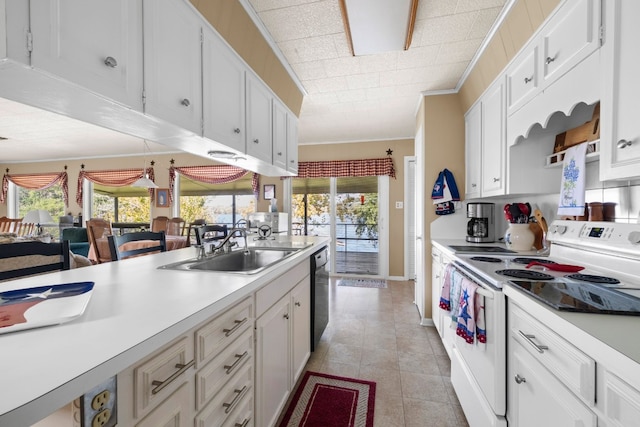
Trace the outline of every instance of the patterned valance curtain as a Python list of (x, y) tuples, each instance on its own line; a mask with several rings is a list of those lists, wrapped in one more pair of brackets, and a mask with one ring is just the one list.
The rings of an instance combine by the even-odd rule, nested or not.
[[(236, 166), (226, 165), (208, 165), (206, 166), (193, 166), (177, 167), (171, 166), (169, 172), (169, 197), (173, 203), (173, 197), (175, 184), (176, 172), (177, 172), (191, 180), (211, 184), (222, 184), (236, 181), (251, 172)], [(259, 175), (253, 172), (252, 183), (252, 188), (255, 195), (259, 195)]]
[(66, 172), (56, 173), (17, 174), (9, 174), (8, 170), (3, 177), (2, 184), (2, 191), (0, 195), (0, 203), (6, 203), (7, 194), (9, 185), (9, 181), (18, 186), (31, 190), (41, 190), (49, 188), (54, 185), (60, 183), (62, 188), (64, 203), (68, 208), (68, 177)]
[[(149, 179), (155, 182), (154, 167), (148, 167), (145, 172), (143, 169), (125, 169), (111, 170), (89, 171), (82, 169), (79, 174), (77, 184), (77, 189), (76, 202), (82, 207), (83, 195), (83, 180), (86, 179), (94, 183), (112, 187), (122, 187), (131, 185), (146, 173)], [(155, 199), (155, 193), (153, 188), (148, 189), (152, 204)]]
[(394, 178), (396, 177), (392, 157), (385, 158), (356, 160), (340, 160), (328, 161), (306, 162), (299, 162), (298, 169), (298, 175), (293, 178), (313, 178), (346, 177), (377, 176), (387, 175)]

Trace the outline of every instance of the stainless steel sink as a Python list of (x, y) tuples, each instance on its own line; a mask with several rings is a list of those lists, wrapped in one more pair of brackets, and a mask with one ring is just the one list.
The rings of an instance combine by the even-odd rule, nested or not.
[(161, 266), (160, 269), (187, 270), (240, 273), (243, 274), (255, 274), (288, 257), (296, 253), (300, 249), (288, 248), (250, 248), (246, 251), (242, 250), (237, 250), (233, 252), (215, 255), (205, 259), (191, 259)]

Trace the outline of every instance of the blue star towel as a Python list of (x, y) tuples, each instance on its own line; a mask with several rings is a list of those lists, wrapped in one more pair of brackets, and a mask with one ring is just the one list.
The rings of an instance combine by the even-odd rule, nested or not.
[(566, 149), (563, 164), (558, 214), (559, 216), (568, 215), (568, 216), (583, 215), (585, 211), (585, 188), (586, 166), (586, 157), (587, 143), (583, 143)]

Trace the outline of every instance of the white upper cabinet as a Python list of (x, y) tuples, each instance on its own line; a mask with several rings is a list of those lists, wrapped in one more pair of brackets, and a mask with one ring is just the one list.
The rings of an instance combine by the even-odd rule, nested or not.
[(505, 162), (506, 145), (505, 138), (505, 111), (504, 94), (502, 81), (500, 78), (485, 94), (482, 99), (482, 147), (481, 160), (482, 186), (481, 191), (483, 197), (489, 196), (502, 195), (506, 193)]
[(510, 66), (506, 73), (507, 95), (508, 93), (507, 105), (509, 113), (514, 112), (536, 95), (540, 82), (540, 78), (538, 65), (539, 59), (539, 48), (536, 44), (527, 48), (519, 55), (519, 59)]
[(187, 2), (171, 0), (144, 0), (143, 6), (144, 28), (144, 88), (146, 100), (145, 113), (177, 125), (202, 136), (202, 78), (201, 55), (201, 18)]
[(544, 28), (541, 34), (541, 50), (543, 71), (542, 76), (545, 82), (554, 81), (571, 69), (599, 47), (600, 39), (599, 29), (600, 25), (600, 0), (567, 0)]
[(30, 3), (30, 14), (32, 41), (31, 64), (34, 68), (43, 70), (142, 112), (142, 0), (43, 0)]
[(245, 152), (245, 67), (236, 54), (220, 37), (214, 30), (205, 26), (203, 30), (203, 94), (204, 136), (241, 152)]
[(287, 119), (287, 111), (285, 106), (278, 100), (274, 98), (273, 101), (273, 165), (287, 170), (287, 138), (288, 134)]
[(247, 129), (246, 144), (246, 154), (272, 164), (272, 95), (267, 87), (256, 77), (251, 73), (247, 73), (246, 82), (246, 97), (247, 101), (246, 110)]
[(600, 180), (636, 178), (640, 175), (640, 106), (637, 101), (640, 93), (640, 58), (637, 53), (640, 36), (640, 27), (637, 22), (637, 18), (640, 14), (640, 3), (636, 0), (607, 1), (606, 18), (607, 31), (601, 55), (603, 74), (602, 82), (601, 131)]
[(480, 187), (481, 179), (481, 166), (482, 126), (482, 104), (479, 102), (468, 111), (465, 117), (465, 161), (466, 169), (465, 194), (467, 199), (477, 198), (481, 197)]
[(287, 171), (296, 176), (298, 172), (298, 119), (293, 113), (289, 113), (287, 117)]

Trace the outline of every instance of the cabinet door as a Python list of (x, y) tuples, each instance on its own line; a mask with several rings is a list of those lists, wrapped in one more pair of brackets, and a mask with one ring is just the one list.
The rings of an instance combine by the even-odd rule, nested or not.
[[(442, 285), (442, 266), (440, 262), (440, 251), (435, 248), (432, 248), (432, 282), (431, 286), (432, 290), (432, 318), (434, 325), (440, 336), (442, 338), (443, 335), (441, 319), (442, 315), (439, 305)], [(418, 301), (418, 292), (416, 292), (416, 301)]]
[(622, 427), (637, 424), (640, 419), (640, 391), (608, 371), (604, 371), (604, 410), (606, 418), (606, 426)]
[(603, 84), (602, 91), (602, 113), (600, 173), (601, 180), (634, 178), (640, 176), (640, 107), (636, 94), (640, 93), (640, 59), (637, 54), (637, 40), (640, 40), (640, 28), (635, 17), (640, 16), (640, 2), (632, 0), (607, 1), (606, 20), (607, 35), (605, 43), (602, 49)]
[(192, 383), (186, 382), (142, 420), (135, 427), (155, 427), (159, 426), (168, 427), (180, 427), (190, 425), (193, 421), (193, 412), (191, 408), (192, 404), (191, 399), (191, 391)]
[(287, 116), (287, 171), (293, 173), (291, 174), (297, 175), (298, 171), (298, 118), (290, 112)]
[(291, 298), (293, 317), (291, 325), (292, 329), (292, 388), (302, 372), (310, 355), (311, 329), (311, 297), (310, 280), (308, 276), (298, 284), (291, 292)]
[(600, 2), (596, 0), (576, 0), (565, 3), (550, 20), (543, 30), (541, 41), (543, 76), (546, 85), (559, 78), (589, 55), (599, 47)]
[(142, 111), (142, 0), (115, 0), (111, 1), (89, 0), (44, 0), (31, 3), (31, 29), (33, 37), (32, 66), (44, 70), (132, 108)]
[(272, 163), (272, 95), (263, 83), (250, 73), (247, 73), (246, 84), (246, 88), (247, 106), (246, 110), (247, 116), (247, 129), (246, 152), (249, 155), (261, 160)]
[(481, 170), (480, 166), (481, 158), (482, 134), (482, 107), (481, 103), (477, 103), (467, 114), (465, 118), (465, 158), (466, 170), (465, 193), (467, 199), (480, 198)]
[(534, 45), (521, 53), (513, 64), (506, 72), (507, 109), (510, 114), (516, 111), (530, 100), (534, 96), (537, 94), (537, 90), (539, 86), (538, 64), (539, 58), (539, 45)]
[(273, 165), (286, 170), (287, 166), (287, 111), (283, 104), (278, 100), (274, 98), (273, 101)]
[(482, 98), (482, 133), (481, 172), (482, 180), (481, 193), (482, 197), (499, 195), (503, 195), (506, 191), (505, 166), (505, 115), (503, 85), (499, 80)]
[(144, 34), (144, 87), (146, 100), (145, 113), (177, 125), (198, 135), (202, 134), (201, 28), (199, 17), (187, 2), (171, 0), (144, 0), (143, 6)]
[(269, 426), (274, 425), (280, 412), (284, 406), (291, 389), (291, 379), (290, 332), (291, 310), (289, 293), (264, 313), (256, 322), (256, 418), (256, 425)]
[(508, 388), (509, 392), (508, 409), (507, 415), (509, 423), (519, 427), (560, 426), (589, 427), (597, 425), (597, 416), (574, 395), (566, 389), (558, 379), (552, 375), (534, 358), (525, 350), (519, 342), (512, 338), (509, 343), (512, 350), (510, 356), (510, 367)]
[(245, 66), (238, 58), (235, 52), (228, 47), (218, 34), (208, 27), (203, 27), (203, 110), (204, 136), (241, 152), (245, 153)]

